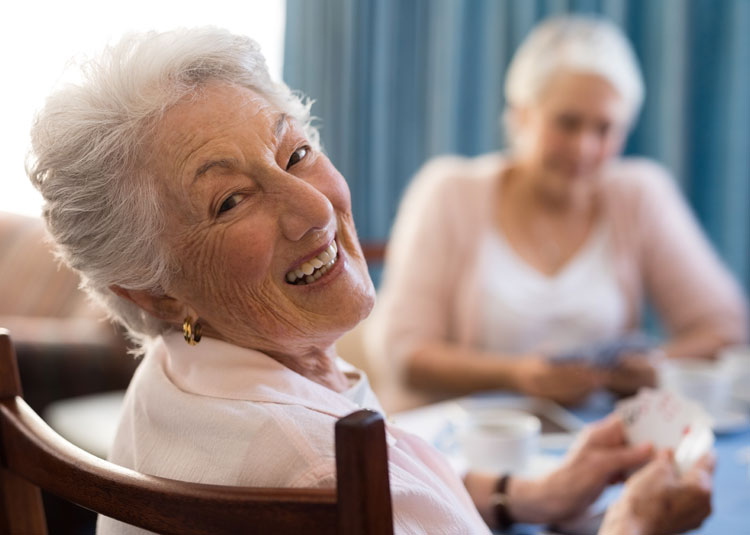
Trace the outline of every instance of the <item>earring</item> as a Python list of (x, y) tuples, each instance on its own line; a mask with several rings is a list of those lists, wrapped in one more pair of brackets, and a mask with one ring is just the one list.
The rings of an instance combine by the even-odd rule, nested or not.
[(184, 321), (183, 326), (183, 332), (185, 340), (189, 345), (196, 345), (201, 339), (201, 327), (200, 323), (196, 321), (194, 325), (193, 325), (191, 316), (187, 316)]

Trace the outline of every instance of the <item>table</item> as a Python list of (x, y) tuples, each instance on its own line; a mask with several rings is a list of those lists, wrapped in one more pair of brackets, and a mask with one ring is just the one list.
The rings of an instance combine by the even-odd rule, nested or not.
[[(750, 426), (732, 432), (717, 435), (716, 448), (718, 461), (714, 481), (713, 513), (704, 523), (702, 527), (690, 533), (697, 535), (750, 535)], [(459, 470), (465, 467), (465, 461), (460, 457), (455, 441), (448, 436), (456, 404), (477, 402), (491, 404), (494, 400), (503, 401), (519, 397), (501, 392), (493, 392), (444, 402), (392, 415), (391, 420), (397, 425), (423, 438), (445, 453), (455, 468)], [(592, 422), (605, 416), (613, 410), (614, 400), (609, 394), (601, 393), (592, 397), (586, 405), (571, 410), (572, 415), (584, 422)], [(562, 458), (565, 448), (565, 441), (557, 440), (543, 451), (543, 458)], [(539, 526), (519, 526), (513, 530), (513, 535), (549, 533)], [(602, 508), (615, 499), (620, 491), (615, 487), (594, 506)], [(750, 411), (750, 405), (744, 408)]]

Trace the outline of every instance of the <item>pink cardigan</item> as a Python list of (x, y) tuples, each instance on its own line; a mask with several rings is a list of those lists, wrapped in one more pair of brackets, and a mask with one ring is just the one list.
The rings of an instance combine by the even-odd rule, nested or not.
[[(474, 158), (442, 157), (427, 163), (414, 179), (403, 200), (389, 240), (383, 281), (375, 311), (368, 323), (366, 337), (374, 356), (386, 355), (400, 365), (405, 356), (423, 342), (439, 340), (471, 346), (478, 343), (478, 299), (482, 290), (479, 278), (479, 247), (483, 233), (491, 228), (494, 188), (506, 164), (503, 154), (495, 153)], [(610, 165), (602, 182), (603, 216), (613, 235), (617, 277), (628, 304), (628, 328), (638, 327), (645, 295), (649, 296), (667, 330), (674, 335), (701, 323), (729, 343), (746, 340), (747, 319), (745, 302), (738, 286), (719, 261), (665, 170), (645, 159), (620, 159)]]

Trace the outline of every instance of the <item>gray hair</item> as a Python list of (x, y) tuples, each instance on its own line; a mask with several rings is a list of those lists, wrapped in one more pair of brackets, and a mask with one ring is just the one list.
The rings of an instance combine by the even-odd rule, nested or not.
[(536, 104), (552, 76), (561, 71), (571, 71), (595, 74), (607, 80), (620, 94), (628, 108), (629, 124), (632, 124), (640, 109), (645, 95), (644, 83), (636, 56), (628, 40), (619, 28), (606, 20), (589, 16), (565, 16), (551, 18), (538, 26), (529, 34), (516, 52), (508, 69), (505, 84), (506, 110), (503, 117), (507, 131), (512, 137), (513, 131), (512, 109)]
[(83, 81), (65, 87), (52, 94), (36, 118), (31, 132), (32, 150), (27, 160), (27, 175), (45, 199), (43, 215), (59, 256), (81, 275), (81, 285), (93, 299), (104, 306), (112, 318), (122, 323), (141, 347), (153, 337), (167, 330), (169, 326), (108, 289), (112, 285), (160, 294), (180, 267), (159, 240), (165, 226), (165, 215), (156, 192), (156, 179), (145, 166), (155, 126), (166, 110), (186, 96), (199, 92), (207, 83), (220, 82), (252, 89), (300, 124), (314, 147), (319, 147), (318, 131), (311, 125), (310, 104), (281, 83), (272, 81), (257, 42), (212, 26), (159, 33), (128, 34), (118, 44), (107, 48), (99, 58), (81, 65)]

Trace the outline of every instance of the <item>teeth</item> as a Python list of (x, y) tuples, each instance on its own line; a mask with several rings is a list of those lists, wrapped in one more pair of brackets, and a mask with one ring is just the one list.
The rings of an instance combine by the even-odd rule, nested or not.
[(302, 265), (286, 274), (286, 280), (292, 284), (308, 284), (317, 280), (325, 274), (336, 262), (338, 248), (334, 240), (326, 250), (317, 255), (316, 257), (305, 262)]

